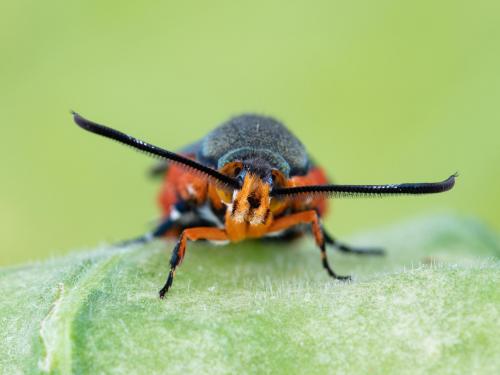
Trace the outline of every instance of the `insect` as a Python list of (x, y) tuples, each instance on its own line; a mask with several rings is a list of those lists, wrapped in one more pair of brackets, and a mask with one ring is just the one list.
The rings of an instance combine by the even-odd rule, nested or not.
[(311, 160), (303, 144), (281, 123), (273, 118), (249, 114), (235, 117), (222, 124), (199, 141), (185, 148), (179, 153), (171, 152), (108, 127), (90, 121), (72, 111), (75, 123), (85, 130), (119, 142), (160, 159), (160, 164), (154, 168), (154, 174), (165, 173), (165, 182), (158, 197), (162, 210), (162, 221), (152, 232), (130, 242), (146, 242), (159, 237), (174, 237), (178, 238), (170, 259), (170, 269), (164, 285), (158, 293), (162, 299), (172, 286), (175, 274), (185, 255), (188, 241), (204, 240), (237, 242), (247, 239), (273, 236), (285, 240), (300, 236), (311, 231), (319, 251), (322, 264), (329, 276), (338, 280), (350, 280), (349, 276), (338, 276), (329, 265), (325, 245), (331, 245), (346, 253), (381, 255), (384, 251), (374, 248), (355, 248), (339, 242), (327, 232), (320, 222), (326, 211), (328, 197), (351, 196), (415, 195), (437, 193), (450, 190), (455, 184), (456, 173), (440, 183), (408, 183), (381, 185), (344, 185), (330, 184), (323, 170)]

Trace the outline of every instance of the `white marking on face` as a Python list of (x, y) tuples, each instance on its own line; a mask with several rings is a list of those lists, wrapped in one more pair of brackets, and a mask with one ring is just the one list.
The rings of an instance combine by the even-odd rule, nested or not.
[(240, 223), (244, 222), (245, 215), (242, 213), (235, 213), (232, 217), (235, 222)]
[(257, 215), (253, 216), (251, 220), (250, 221), (250, 225), (257, 225), (262, 224), (263, 221), (261, 216), (255, 216)]
[(233, 193), (232, 200), (235, 201), (239, 192), (239, 190), (234, 190)]

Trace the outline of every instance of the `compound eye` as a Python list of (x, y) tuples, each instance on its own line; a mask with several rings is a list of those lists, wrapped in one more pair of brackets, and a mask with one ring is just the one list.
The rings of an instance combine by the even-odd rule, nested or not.
[(240, 174), (243, 169), (243, 165), (242, 162), (238, 161), (234, 161), (226, 164), (218, 171), (230, 177), (236, 177)]

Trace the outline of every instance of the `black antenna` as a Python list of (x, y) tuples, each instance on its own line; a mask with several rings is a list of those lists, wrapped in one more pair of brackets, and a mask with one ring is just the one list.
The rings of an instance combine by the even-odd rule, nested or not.
[(116, 130), (90, 121), (84, 118), (72, 110), (72, 113), (75, 123), (83, 129), (96, 134), (109, 138), (163, 160), (174, 162), (191, 170), (214, 180), (220, 185), (232, 188), (239, 188), (239, 185), (235, 179), (225, 175), (213, 169), (203, 165), (195, 161), (175, 153), (166, 150), (143, 141)]
[(455, 173), (447, 179), (441, 182), (431, 183), (408, 183), (380, 185), (322, 185), (300, 186), (288, 188), (281, 188), (275, 189), (271, 192), (271, 196), (276, 197), (292, 198), (296, 197), (324, 195), (330, 197), (365, 197), (391, 195), (413, 195), (430, 194), (444, 192), (452, 189), (455, 183), (455, 179), (459, 175)]

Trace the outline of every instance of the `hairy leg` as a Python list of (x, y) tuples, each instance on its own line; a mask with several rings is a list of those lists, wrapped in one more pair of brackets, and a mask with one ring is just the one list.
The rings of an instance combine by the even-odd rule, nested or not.
[(338, 241), (333, 237), (323, 228), (322, 229), (326, 244), (330, 245), (335, 247), (342, 252), (354, 254), (359, 255), (374, 255), (378, 256), (385, 255), (385, 251), (380, 248), (360, 248), (351, 246)]
[(165, 295), (171, 287), (174, 279), (176, 268), (179, 266), (183, 259), (185, 254), (187, 244), (187, 240), (193, 241), (200, 240), (204, 240), (223, 241), (228, 239), (226, 232), (222, 229), (211, 227), (197, 227), (193, 228), (188, 228), (183, 231), (175, 247), (174, 247), (170, 261), (170, 270), (165, 284), (159, 292), (160, 298), (164, 298)]
[(275, 232), (287, 229), (298, 224), (310, 224), (312, 228), (312, 232), (316, 243), (320, 250), (320, 254), (323, 266), (330, 276), (338, 280), (350, 280), (350, 276), (340, 276), (335, 273), (330, 266), (327, 257), (325, 243), (325, 237), (319, 221), (318, 213), (314, 210), (309, 210), (285, 216), (274, 221), (268, 232)]

